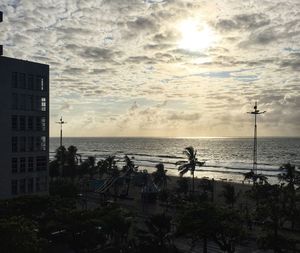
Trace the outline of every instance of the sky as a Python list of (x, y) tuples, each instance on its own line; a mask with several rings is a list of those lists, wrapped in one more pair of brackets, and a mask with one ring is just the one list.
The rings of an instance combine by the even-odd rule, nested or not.
[(208, 0), (202, 1), (176, 0), (0, 0), (0, 9), (4, 14), (4, 19), (0, 26), (0, 41), (4, 46), (4, 56), (50, 64), (50, 136), (59, 136), (59, 125), (55, 123), (62, 116), (67, 123), (64, 127), (64, 136), (138, 136), (161, 137), (186, 137), (251, 136), (253, 132), (253, 116), (246, 113), (253, 110), (254, 101), (258, 101), (258, 109), (268, 111), (258, 118), (258, 134), (262, 136), (300, 136), (300, 0)]

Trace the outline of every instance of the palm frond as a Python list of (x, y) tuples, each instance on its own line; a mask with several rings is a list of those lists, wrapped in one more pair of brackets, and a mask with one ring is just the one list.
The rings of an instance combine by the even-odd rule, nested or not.
[(182, 165), (187, 163), (187, 161), (181, 160), (182, 161), (178, 161), (174, 164), (177, 165)]
[(202, 162), (196, 161), (195, 164), (200, 167), (204, 165), (205, 163), (205, 161)]
[(189, 170), (188, 166), (187, 168), (185, 168), (180, 171), (179, 172), (180, 176), (182, 176), (188, 172)]

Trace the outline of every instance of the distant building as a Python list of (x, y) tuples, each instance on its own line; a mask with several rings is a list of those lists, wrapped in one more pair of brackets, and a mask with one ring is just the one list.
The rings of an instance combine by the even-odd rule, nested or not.
[(49, 67), (48, 65), (16, 59), (0, 56), (0, 198), (8, 198), (22, 195), (33, 194), (48, 194), (48, 172), (49, 150)]

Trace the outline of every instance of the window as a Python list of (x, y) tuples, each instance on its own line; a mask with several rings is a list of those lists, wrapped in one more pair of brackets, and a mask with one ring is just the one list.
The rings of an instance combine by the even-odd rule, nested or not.
[(27, 96), (25, 94), (21, 94), (20, 96), (20, 100), (19, 109), (22, 110), (27, 110), (27, 106), (26, 101)]
[(25, 193), (26, 191), (26, 179), (20, 179), (20, 193)]
[(35, 110), (34, 103), (34, 97), (30, 95), (28, 98), (29, 100), (29, 110), (34, 111)]
[(37, 131), (41, 131), (42, 129), (41, 117), (36, 117), (36, 129)]
[(34, 138), (35, 137), (31, 136), (29, 137), (28, 138), (28, 151), (30, 152), (34, 151)]
[(41, 97), (40, 110), (42, 111), (46, 111), (47, 107), (46, 97), (45, 99), (45, 97)]
[(26, 87), (26, 77), (25, 73), (20, 73), (19, 75), (19, 79), (20, 83), (19, 81), (19, 87), (23, 89), (27, 88)]
[(20, 152), (26, 152), (26, 137), (25, 136), (21, 136), (20, 139)]
[(45, 90), (44, 78), (39, 76), (36, 80), (37, 80), (37, 90), (41, 90), (41, 91)]
[(19, 105), (18, 96), (18, 94), (14, 93), (12, 95), (12, 109), (18, 109)]
[(11, 118), (12, 123), (11, 121), (12, 125), (12, 130), (13, 130), (17, 131), (18, 129), (18, 117), (15, 115), (14, 114)]
[(34, 121), (33, 123), (34, 120), (32, 116), (29, 116), (28, 119), (28, 125), (27, 126), (28, 130), (32, 131), (34, 129), (33, 124), (34, 126)]
[(28, 157), (28, 172), (32, 172), (34, 169), (34, 161), (33, 157)]
[(29, 75), (28, 78), (28, 89), (33, 90), (34, 88), (34, 76), (33, 75)]
[(36, 137), (35, 142), (35, 149), (36, 151), (40, 151), (41, 149), (41, 138), (40, 137)]
[(12, 137), (12, 152), (18, 152), (18, 138), (16, 137)]
[(46, 131), (46, 117), (44, 116), (42, 117), (41, 118), (41, 129), (42, 131)]
[(17, 195), (18, 193), (18, 181), (16, 180), (12, 180), (11, 183), (11, 191), (12, 195)]
[(17, 173), (18, 171), (18, 159), (16, 158), (12, 158), (11, 163), (12, 174), (13, 173)]
[(27, 181), (27, 191), (28, 193), (32, 193), (33, 191), (34, 183), (34, 179), (33, 178), (29, 178)]
[(36, 170), (39, 171), (45, 171), (47, 168), (47, 157), (45, 156), (38, 156), (36, 159)]
[(35, 110), (40, 111), (41, 109), (41, 102), (40, 97), (36, 96), (35, 99)]
[(47, 145), (46, 140), (46, 136), (42, 136), (40, 137), (41, 143), (41, 151), (46, 151), (47, 147), (46, 143)]
[(41, 80), (40, 87), (42, 92), (43, 91), (45, 90), (44, 78), (42, 76), (40, 80)]
[(17, 88), (18, 86), (18, 73), (16, 72), (12, 72), (12, 86), (13, 88)]
[(39, 192), (40, 190), (40, 178), (38, 177), (36, 177), (36, 192)]
[(20, 129), (21, 131), (25, 131), (26, 129), (26, 120), (25, 116), (20, 116), (19, 121), (20, 119)]
[(26, 158), (25, 157), (21, 157), (20, 160), (20, 173), (24, 173), (26, 170)]

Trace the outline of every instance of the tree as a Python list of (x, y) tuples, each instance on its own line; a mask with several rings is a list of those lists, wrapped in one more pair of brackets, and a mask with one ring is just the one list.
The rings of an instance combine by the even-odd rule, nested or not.
[(214, 242), (218, 245), (221, 250), (230, 253), (235, 253), (236, 245), (242, 241), (245, 237), (245, 231), (243, 225), (243, 221), (242, 217), (238, 211), (231, 209), (221, 207), (217, 207), (215, 210), (215, 222), (216, 226), (214, 229), (212, 238)]
[(95, 174), (96, 174), (97, 170), (96, 161), (95, 162), (95, 157), (91, 156), (90, 156), (82, 162), (80, 166), (81, 173), (86, 174), (86, 173), (89, 174), (90, 179), (93, 179)]
[(252, 183), (254, 184), (258, 183), (259, 184), (267, 184), (268, 182), (268, 178), (265, 176), (261, 174), (257, 174), (252, 170), (248, 171), (250, 172), (244, 173), (244, 178), (243, 183), (247, 180), (254, 182)]
[(240, 194), (240, 192), (236, 193), (235, 191), (235, 187), (233, 185), (229, 184), (224, 184), (223, 187), (222, 196), (224, 197), (225, 201), (225, 203), (231, 206), (231, 208), (233, 208)]
[(275, 253), (286, 252), (283, 250), (288, 250), (293, 248), (293, 242), (286, 237), (286, 233), (282, 233), (282, 229), (284, 225), (288, 219), (286, 214), (287, 214), (286, 196), (282, 185), (274, 185), (266, 184), (262, 185), (258, 184), (254, 184), (252, 188), (250, 193), (250, 197), (256, 200), (256, 207), (255, 212), (256, 220), (260, 225), (261, 232), (258, 239), (259, 247), (263, 249), (272, 249)]
[(102, 159), (98, 161), (97, 163), (98, 175), (100, 179), (101, 177), (102, 179), (103, 175), (107, 173), (107, 165), (104, 159)]
[(49, 194), (52, 196), (58, 196), (64, 198), (76, 198), (79, 192), (79, 190), (78, 185), (73, 182), (64, 180), (65, 179), (61, 179), (54, 182), (51, 182), (49, 185)]
[(278, 176), (279, 181), (283, 183), (283, 188), (285, 192), (287, 198), (288, 210), (288, 215), (290, 218), (291, 224), (291, 228), (294, 229), (296, 219), (299, 214), (299, 210), (297, 210), (296, 195), (296, 190), (299, 189), (300, 185), (300, 171), (296, 169), (295, 165), (290, 165), (292, 164), (288, 163), (283, 165), (280, 168), (281, 173)]
[(215, 208), (213, 204), (207, 203), (201, 203), (195, 202), (191, 204), (187, 203), (184, 207), (183, 211), (178, 218), (178, 222), (177, 233), (178, 236), (184, 236), (190, 238), (192, 241), (192, 249), (198, 243), (196, 242), (203, 241), (203, 253), (208, 253), (208, 239), (212, 237), (216, 227), (217, 226), (215, 216)]
[(49, 163), (49, 167), (51, 179), (52, 178), (60, 176), (63, 176), (64, 168), (66, 164), (67, 156), (67, 152), (65, 147), (63, 146), (58, 147), (55, 152), (54, 160)]
[(181, 177), (176, 181), (177, 185), (176, 192), (179, 194), (183, 193), (185, 195), (187, 194), (189, 190), (189, 186), (188, 179), (186, 178)]
[(127, 187), (126, 186), (126, 191), (125, 195), (127, 196), (128, 195), (131, 181), (131, 178), (132, 174), (137, 172), (138, 170), (138, 166), (135, 165), (133, 161), (132, 162), (133, 157), (130, 159), (126, 154), (124, 158), (125, 162), (125, 165), (123, 167), (123, 171), (125, 174), (125, 179)]
[(140, 252), (169, 252), (172, 250), (176, 250), (172, 242), (171, 223), (172, 218), (164, 213), (161, 214), (157, 214), (153, 215), (145, 221), (146, 230), (139, 230), (138, 235), (140, 243), (139, 248), (140, 246)]
[(56, 149), (56, 152), (54, 160), (50, 162), (49, 167), (50, 173), (50, 177), (53, 178), (58, 176), (59, 175), (63, 177), (67, 177), (72, 179), (73, 180), (77, 174), (77, 170), (79, 162), (81, 162), (81, 157), (77, 152), (77, 147), (70, 145), (67, 150), (64, 146), (60, 146), (60, 147)]
[(162, 188), (163, 190), (167, 188), (167, 182), (171, 180), (170, 179), (167, 175), (166, 176), (167, 170), (164, 169), (164, 167), (163, 163), (160, 163), (156, 165), (156, 171), (152, 173), (153, 180), (155, 184)]
[(117, 175), (119, 174), (119, 170), (116, 164), (115, 157), (116, 156), (108, 156), (104, 161), (102, 165), (103, 166), (102, 170), (106, 172), (105, 173), (111, 176)]
[(77, 153), (77, 147), (76, 147), (72, 145), (68, 147), (66, 155), (66, 168), (65, 168), (67, 172), (66, 173), (67, 176), (72, 178), (73, 181), (76, 175), (77, 175), (77, 171), (79, 162), (81, 162), (81, 155)]
[(288, 186), (293, 188), (296, 190), (299, 186), (300, 188), (300, 174), (299, 167), (297, 170), (295, 166), (289, 163), (286, 164), (282, 165), (279, 169), (282, 173), (281, 172), (278, 176), (278, 179), (282, 182), (287, 183)]
[(179, 166), (178, 169), (180, 176), (182, 176), (188, 172), (189, 170), (192, 176), (192, 193), (194, 193), (194, 172), (196, 168), (196, 166), (202, 166), (206, 163), (204, 162), (199, 162), (196, 156), (197, 156), (197, 150), (193, 150), (195, 149), (191, 146), (186, 148), (185, 149), (183, 152), (187, 157), (188, 160), (186, 161), (179, 161), (175, 164)]
[(6, 219), (0, 219), (0, 234), (1, 248), (1, 252), (10, 253), (39, 253), (44, 252), (42, 249), (42, 240), (38, 237), (37, 232), (37, 228), (35, 224), (29, 220), (23, 217), (14, 216)]
[(133, 180), (134, 185), (140, 187), (144, 187), (147, 183), (149, 176), (148, 171), (146, 170), (139, 170), (141, 171), (137, 171), (134, 175)]
[(49, 176), (51, 181), (53, 181), (53, 179), (58, 178), (60, 176), (59, 169), (59, 164), (57, 160), (52, 160), (54, 161), (50, 161), (49, 164)]
[(223, 251), (230, 253), (235, 252), (236, 245), (244, 239), (245, 234), (241, 215), (236, 210), (216, 206), (212, 203), (206, 202), (193, 202), (193, 203), (185, 205), (183, 213), (179, 216), (178, 223), (178, 236), (182, 235), (190, 237), (192, 240), (192, 245), (195, 246), (198, 241), (203, 240), (203, 253), (208, 253), (208, 241), (214, 241), (219, 247)]
[(215, 184), (214, 179), (210, 180), (206, 178), (202, 178), (199, 182), (199, 183), (198, 187), (201, 188), (203, 193), (201, 197), (205, 199), (208, 199), (208, 195), (210, 192), (211, 198), (211, 202), (214, 202), (214, 190)]

